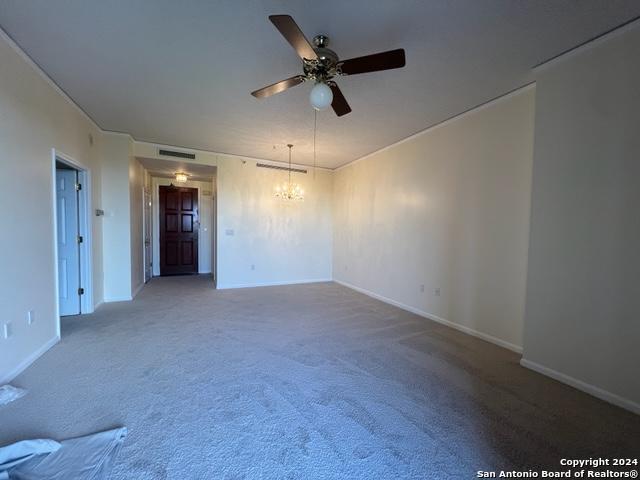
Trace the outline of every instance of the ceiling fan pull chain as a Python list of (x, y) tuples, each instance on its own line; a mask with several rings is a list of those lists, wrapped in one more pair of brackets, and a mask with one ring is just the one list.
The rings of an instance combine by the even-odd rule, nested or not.
[(316, 174), (316, 146), (317, 124), (317, 111), (314, 107), (313, 112), (314, 110), (314, 122), (313, 143), (313, 178), (315, 182)]

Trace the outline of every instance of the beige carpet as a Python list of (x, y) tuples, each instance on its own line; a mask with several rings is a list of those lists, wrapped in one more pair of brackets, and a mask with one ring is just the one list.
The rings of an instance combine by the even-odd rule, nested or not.
[(341, 478), (349, 479), (434, 478), (475, 478), (476, 470), (557, 467), (560, 458), (623, 457), (640, 453), (640, 418), (519, 366), (516, 354), (377, 301), (333, 283), (213, 291), (207, 277), (174, 277), (153, 280), (133, 303), (107, 304), (92, 315), (67, 319), (63, 324), (63, 339), (13, 383), (30, 391), (26, 397), (0, 409), (0, 444), (33, 437), (69, 438), (122, 425), (130, 430), (115, 466), (114, 479)]

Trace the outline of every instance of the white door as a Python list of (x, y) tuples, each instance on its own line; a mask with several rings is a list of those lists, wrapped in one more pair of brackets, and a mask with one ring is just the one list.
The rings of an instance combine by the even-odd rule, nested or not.
[(143, 211), (144, 213), (144, 257), (145, 279), (145, 283), (151, 279), (152, 275), (152, 241), (151, 237), (152, 227), (151, 221), (152, 217), (151, 200), (151, 193), (145, 188), (143, 197), (144, 205)]
[(56, 169), (56, 201), (58, 265), (59, 309), (60, 316), (80, 314), (80, 272), (78, 208), (78, 193), (76, 189), (77, 177), (77, 170)]

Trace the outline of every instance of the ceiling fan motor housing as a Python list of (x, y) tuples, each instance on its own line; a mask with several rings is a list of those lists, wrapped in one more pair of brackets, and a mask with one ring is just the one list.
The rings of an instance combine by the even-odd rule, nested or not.
[(339, 60), (338, 55), (332, 50), (328, 48), (329, 38), (324, 35), (317, 35), (314, 39), (315, 51), (318, 59), (303, 59), (303, 67), (304, 73), (307, 79), (318, 81), (327, 81), (338, 74), (336, 67)]

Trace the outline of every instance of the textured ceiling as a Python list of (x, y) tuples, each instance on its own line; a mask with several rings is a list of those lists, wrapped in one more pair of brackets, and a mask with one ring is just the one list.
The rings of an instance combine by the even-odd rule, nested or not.
[(313, 112), (308, 102), (309, 83), (261, 101), (249, 95), (250, 91), (301, 72), (301, 64), (290, 47), (267, 19), (268, 14), (291, 14), (309, 38), (321, 32), (330, 36), (331, 46), (342, 59), (402, 47), (406, 49), (407, 68), (343, 78), (338, 81), (354, 112), (339, 119), (330, 110), (318, 113), (317, 165), (333, 168), (392, 143), (531, 81), (531, 67), (639, 15), (640, 2), (636, 0), (482, 0), (380, 1), (364, 0), (282, 1), (68, 0), (1, 0), (0, 25), (24, 51), (104, 129), (129, 133), (140, 140), (282, 161), (286, 159), (286, 143), (295, 143), (295, 163), (312, 164)]

